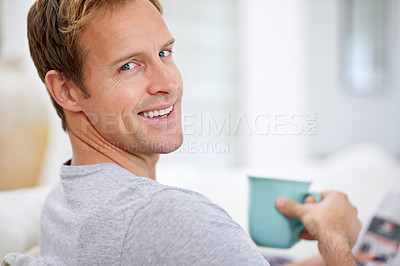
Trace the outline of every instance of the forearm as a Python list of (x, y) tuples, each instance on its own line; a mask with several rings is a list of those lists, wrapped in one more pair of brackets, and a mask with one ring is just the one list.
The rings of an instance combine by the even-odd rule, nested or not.
[(324, 264), (322, 258), (320, 254), (316, 254), (312, 256), (311, 257), (301, 261), (292, 262), (284, 265), (285, 266), (323, 266)]
[(320, 240), (318, 244), (320, 252), (322, 256), (325, 265), (330, 266), (342, 265), (343, 266), (355, 266), (357, 265), (352, 254), (350, 244), (346, 242), (345, 238), (339, 235), (333, 234), (328, 237), (324, 237), (322, 241)]

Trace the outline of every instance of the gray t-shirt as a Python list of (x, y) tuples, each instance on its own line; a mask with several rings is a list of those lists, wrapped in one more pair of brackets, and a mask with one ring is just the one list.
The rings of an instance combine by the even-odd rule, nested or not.
[(40, 241), (41, 254), (39, 259), (47, 265), (216, 265), (268, 265), (246, 233), (224, 210), (199, 193), (163, 185), (148, 178), (138, 177), (116, 164), (107, 163), (87, 166), (71, 166), (63, 165), (60, 172), (61, 180), (51, 191), (46, 201), (42, 215)]

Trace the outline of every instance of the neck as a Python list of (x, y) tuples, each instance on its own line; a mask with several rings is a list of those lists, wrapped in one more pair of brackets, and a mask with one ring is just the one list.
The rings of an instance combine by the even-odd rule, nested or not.
[[(101, 135), (97, 131), (84, 115), (81, 114), (81, 120), (84, 120), (78, 125), (82, 126), (73, 126), (78, 124), (72, 121), (68, 121), (68, 134), (71, 142), (73, 154), (72, 156), (71, 165), (75, 166), (82, 165), (90, 165), (104, 163), (115, 163), (126, 169), (137, 176), (143, 177), (147, 177), (156, 181), (156, 166), (159, 156), (158, 154), (132, 153), (126, 151), (120, 148), (108, 141)], [(81, 128), (85, 128), (85, 133), (82, 132)]]

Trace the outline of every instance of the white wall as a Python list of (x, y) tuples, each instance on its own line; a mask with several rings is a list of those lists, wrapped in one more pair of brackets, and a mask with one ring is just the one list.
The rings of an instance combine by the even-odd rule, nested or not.
[(310, 139), (309, 146), (311, 155), (323, 156), (342, 148), (362, 142), (371, 142), (381, 146), (393, 155), (400, 155), (400, 92), (399, 88), (400, 82), (398, 72), (400, 68), (400, 43), (399, 38), (400, 34), (399, 22), (400, 5), (398, 1), (384, 1), (388, 4), (386, 18), (390, 20), (385, 33), (387, 47), (383, 50), (388, 53), (385, 59), (387, 65), (386, 70), (386, 86), (382, 91), (382, 95), (363, 96), (355, 95), (346, 90), (340, 80), (340, 22), (339, 5), (341, 1), (324, 0), (316, 1), (309, 0), (307, 8), (307, 65), (308, 69), (306, 95), (310, 109), (318, 113), (318, 133), (315, 137)]
[[(381, 146), (393, 155), (400, 155), (400, 125), (397, 118), (400, 111), (400, 96), (398, 71), (400, 62), (399, 57), (399, 16), (400, 10), (398, 1), (386, 1), (390, 4), (386, 18), (396, 18), (389, 25), (385, 34), (388, 38), (386, 51), (390, 51), (386, 59), (387, 66), (386, 87), (381, 95), (371, 96), (358, 96), (350, 93), (343, 86), (340, 79), (340, 26), (339, 5), (341, 1), (327, 0), (242, 0), (239, 8), (241, 49), (240, 73), (241, 77), (241, 110), (249, 116), (252, 124), (261, 123), (253, 119), (265, 114), (269, 117), (264, 119), (269, 124), (269, 132), (265, 135), (243, 131), (241, 140), (242, 154), (241, 161), (245, 167), (258, 169), (281, 163), (287, 164), (329, 154), (338, 150), (361, 143), (368, 142)], [(294, 127), (289, 114), (303, 114), (298, 119), (299, 124)], [(279, 119), (274, 117), (275, 114), (282, 114)], [(300, 123), (304, 132), (298, 131)]]
[[(240, 96), (241, 102), (241, 109), (249, 118), (251, 125), (259, 129), (249, 132), (243, 131), (241, 142), (242, 149), (241, 160), (246, 167), (255, 168), (282, 161), (300, 160), (307, 155), (307, 139), (311, 137), (299, 126), (290, 125), (290, 116), (294, 114), (304, 116), (297, 119), (303, 123), (309, 113), (306, 106), (305, 67), (306, 63), (305, 48), (306, 37), (305, 18), (306, 7), (304, 1), (292, 0), (242, 0), (239, 8), (241, 56), (240, 66), (241, 86)], [(265, 126), (269, 126), (269, 132)]]
[(1, 6), (1, 12), (2, 12), (0, 17), (1, 21), (1, 32), (2, 34), (0, 50), (2, 58), (8, 58), (25, 57), (29, 54), (28, 47), (26, 39), (26, 16), (29, 7), (29, 3), (34, 1), (23, 1), (1, 0), (0, 4)]

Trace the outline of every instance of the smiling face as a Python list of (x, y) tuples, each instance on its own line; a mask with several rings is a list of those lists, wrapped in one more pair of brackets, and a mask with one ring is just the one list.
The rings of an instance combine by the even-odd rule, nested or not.
[(175, 150), (182, 144), (181, 115), (182, 80), (179, 71), (173, 60), (172, 51), (174, 41), (157, 9), (148, 0), (136, 0), (122, 6), (116, 6), (97, 16), (86, 25), (79, 38), (79, 46), (87, 52), (83, 67), (83, 82), (90, 96), (87, 100), (83, 96), (79, 100), (81, 108), (97, 131), (107, 140), (118, 147), (131, 153), (167, 153)]

